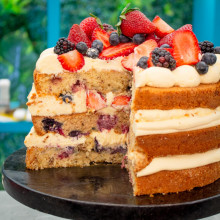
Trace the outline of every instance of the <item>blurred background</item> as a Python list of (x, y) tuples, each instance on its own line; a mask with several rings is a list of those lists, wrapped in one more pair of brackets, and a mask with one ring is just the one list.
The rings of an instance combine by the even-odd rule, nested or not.
[[(6, 100), (5, 109), (0, 112), (0, 171), (4, 160), (12, 153), (16, 150), (24, 146), (23, 142), (25, 136), (31, 128), (32, 124), (30, 120), (30, 116), (26, 110), (26, 98), (31, 88), (33, 80), (32, 74), (38, 57), (41, 52), (48, 47), (54, 46), (59, 37), (67, 36), (70, 28), (75, 23), (80, 23), (84, 18), (88, 17), (90, 12), (100, 17), (103, 23), (116, 24), (121, 11), (127, 3), (131, 2), (133, 7), (139, 7), (144, 14), (151, 20), (157, 15), (161, 16), (169, 25), (176, 29), (187, 23), (193, 23), (195, 32), (200, 40), (209, 40), (217, 42), (215, 31), (216, 25), (215, 21), (217, 14), (213, 11), (217, 11), (220, 1), (216, 0), (211, 0), (207, 1), (203, 0), (146, 0), (124, 1), (119, 0), (111, 1), (71, 0), (1, 0), (0, 5), (0, 100)], [(0, 180), (0, 190), (3, 189)]]

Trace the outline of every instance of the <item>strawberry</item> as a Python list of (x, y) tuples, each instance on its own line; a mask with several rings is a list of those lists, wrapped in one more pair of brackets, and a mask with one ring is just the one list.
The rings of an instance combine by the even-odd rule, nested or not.
[(200, 49), (197, 38), (193, 32), (189, 30), (185, 30), (183, 31), (176, 31), (173, 36), (172, 42), (173, 48), (173, 56), (176, 61), (177, 66), (186, 65), (193, 65), (199, 62), (199, 53), (201, 52)]
[(121, 43), (116, 46), (111, 46), (105, 49), (100, 53), (99, 57), (100, 59), (104, 59), (106, 60), (110, 59), (110, 60), (120, 56), (127, 56), (134, 51), (134, 49), (137, 45), (133, 44), (135, 43), (130, 42), (128, 43)]
[(134, 53), (132, 53), (122, 59), (121, 62), (122, 66), (129, 71), (132, 71), (133, 69), (134, 57)]
[(168, 34), (172, 33), (175, 30), (170, 26), (162, 19), (158, 16), (157, 16), (153, 19), (152, 23), (156, 26), (155, 33), (157, 36), (161, 38), (167, 35)]
[(154, 65), (152, 61), (152, 57), (151, 54), (147, 62), (148, 66), (148, 68), (155, 66)]
[(112, 105), (119, 106), (128, 105), (130, 101), (131, 98), (127, 96), (123, 95), (119, 96), (116, 96), (113, 101), (112, 104)]
[(173, 55), (173, 48), (162, 48), (165, 50), (169, 52), (170, 52), (171, 55)]
[(83, 67), (85, 63), (83, 55), (76, 50), (75, 50), (59, 55), (58, 54), (58, 59), (64, 69), (69, 71), (71, 72), (75, 72)]
[(159, 42), (161, 38), (160, 38), (153, 33), (150, 33), (152, 34), (147, 35), (146, 40), (148, 40), (152, 39), (156, 41), (157, 42)]
[(95, 110), (98, 110), (103, 108), (106, 107), (105, 99), (98, 93), (95, 91), (88, 90), (87, 93), (87, 98), (86, 102), (88, 107)]
[(185, 25), (173, 32), (169, 34), (164, 37), (158, 42), (158, 46), (160, 46), (164, 44), (168, 44), (168, 45), (172, 46), (172, 44), (173, 34), (177, 31), (188, 30), (192, 31), (192, 26), (191, 24), (187, 24)]
[(102, 41), (104, 49), (110, 46), (109, 38), (109, 34), (104, 30), (99, 27), (95, 28), (92, 34), (92, 41), (97, 40), (97, 39), (101, 41)]
[(128, 8), (130, 5), (129, 3), (122, 11), (120, 16), (119, 17), (120, 19), (116, 26), (118, 27), (119, 33), (119, 35), (122, 31), (122, 34), (128, 37), (132, 37), (136, 34), (146, 34), (153, 33), (156, 27), (155, 26), (145, 15), (136, 8), (132, 9), (128, 9)]
[(67, 39), (75, 44), (75, 45), (80, 42), (85, 42), (89, 48), (90, 46), (91, 48), (91, 42), (84, 31), (81, 28), (78, 24), (74, 24), (71, 28)]
[(85, 32), (89, 39), (91, 40), (92, 34), (95, 28), (99, 27), (99, 25), (94, 17), (87, 17), (89, 18), (85, 18), (80, 24), (81, 29)]

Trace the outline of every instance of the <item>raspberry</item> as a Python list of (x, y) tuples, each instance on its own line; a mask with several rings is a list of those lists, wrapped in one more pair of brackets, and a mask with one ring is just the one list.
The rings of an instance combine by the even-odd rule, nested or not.
[(152, 52), (152, 61), (154, 65), (154, 66), (161, 67), (170, 68), (168, 69), (174, 70), (176, 67), (176, 62), (172, 55), (167, 51), (163, 49), (157, 48), (155, 48)]
[(60, 38), (56, 44), (56, 46), (54, 48), (54, 53), (58, 54), (59, 55), (64, 54), (62, 53), (66, 53), (70, 51), (74, 50), (75, 46), (76, 45), (65, 38), (63, 37), (61, 38)]
[(214, 44), (212, 42), (208, 41), (202, 41), (204, 42), (199, 42), (199, 46), (201, 50), (201, 51), (203, 54), (206, 53), (214, 53)]

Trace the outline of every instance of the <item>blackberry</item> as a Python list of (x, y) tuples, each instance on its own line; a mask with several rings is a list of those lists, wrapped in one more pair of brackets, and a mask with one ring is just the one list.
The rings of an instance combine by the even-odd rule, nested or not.
[(199, 46), (201, 50), (202, 53), (214, 53), (214, 44), (212, 42), (208, 41), (202, 41), (204, 42), (199, 42)]
[(195, 65), (195, 67), (196, 69), (199, 74), (204, 74), (208, 72), (209, 67), (205, 62), (201, 61), (199, 62)]
[(170, 52), (167, 51), (163, 49), (157, 48), (155, 48), (152, 52), (152, 61), (155, 66), (159, 67), (163, 67), (168, 68), (172, 70), (174, 70), (176, 67), (176, 61), (170, 53)]
[(116, 46), (120, 43), (120, 40), (118, 34), (116, 32), (112, 32), (109, 38), (109, 41), (111, 45)]
[(146, 56), (144, 56), (140, 58), (137, 64), (137, 66), (142, 67), (140, 68), (146, 69), (148, 66), (147, 62), (149, 58)]
[(66, 53), (75, 49), (75, 44), (66, 39), (67, 38), (61, 37), (63, 38), (60, 38), (56, 44), (56, 46), (54, 48), (54, 53), (59, 54), (57, 55), (62, 55), (60, 54)]
[(122, 34), (119, 36), (119, 39), (122, 44), (123, 43), (127, 43), (131, 41), (131, 39), (126, 36)]
[(99, 55), (99, 50), (95, 48), (89, 48), (87, 51), (86, 55), (89, 57), (94, 59), (98, 57)]
[(103, 29), (107, 32), (111, 31), (115, 31), (115, 30), (112, 25), (104, 23), (103, 25)]
[(135, 34), (133, 37), (133, 43), (138, 45), (144, 42), (145, 40), (145, 34)]
[(99, 50), (100, 53), (103, 49), (103, 45), (102, 41), (98, 40), (94, 40), (92, 43), (92, 48), (95, 48)]
[(211, 53), (205, 53), (202, 57), (201, 61), (205, 62), (207, 65), (211, 65), (215, 64), (217, 60), (217, 56), (215, 54)]
[(88, 48), (87, 44), (83, 42), (79, 42), (78, 44), (77, 42), (76, 49), (77, 51), (82, 54), (85, 55), (88, 49)]
[(220, 54), (220, 47), (215, 47), (214, 50), (215, 55), (216, 54)]

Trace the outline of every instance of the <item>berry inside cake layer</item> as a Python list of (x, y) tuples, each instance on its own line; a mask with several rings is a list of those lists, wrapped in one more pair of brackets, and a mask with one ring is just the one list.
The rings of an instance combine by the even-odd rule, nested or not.
[[(30, 158), (34, 159), (36, 164), (28, 166), (31, 169), (39, 169), (52, 167), (49, 161), (53, 158), (54, 163), (59, 164), (57, 167), (63, 163), (65, 167), (65, 161), (68, 161), (69, 166), (88, 166), (92, 162), (114, 162), (121, 163), (123, 157), (127, 151), (126, 134), (116, 134), (113, 130), (100, 132), (93, 132), (90, 134), (84, 135), (77, 133), (78, 135), (65, 137), (61, 135), (53, 133), (48, 133), (42, 136), (37, 135), (33, 127), (25, 140), (25, 144), (28, 149), (29, 155), (29, 164), (33, 164), (32, 163)], [(45, 160), (47, 165), (39, 165), (42, 163), (38, 160), (42, 160), (46, 156)], [(76, 161), (79, 159), (85, 157), (84, 161)], [(44, 154), (40, 153), (44, 152)], [(64, 162), (60, 162), (63, 160)]]
[(34, 81), (36, 88), (38, 94), (56, 95), (58, 96), (61, 94), (71, 93), (75, 91), (77, 85), (80, 84), (89, 89), (96, 90), (101, 93), (105, 94), (109, 92), (112, 92), (116, 94), (119, 94), (130, 90), (131, 86), (131, 73), (122, 67), (121, 63), (122, 57), (117, 58), (113, 60), (106, 60), (87, 58), (85, 56), (85, 64), (82, 69), (81, 69), (76, 72), (70, 72), (63, 69), (57, 58), (59, 56), (53, 52), (53, 48), (50, 49), (48, 49), (41, 54), (36, 65), (36, 69), (34, 73)]

